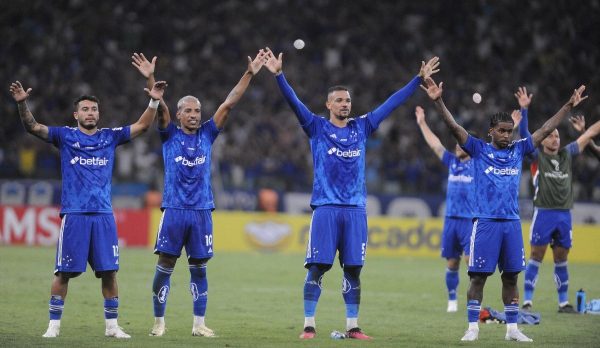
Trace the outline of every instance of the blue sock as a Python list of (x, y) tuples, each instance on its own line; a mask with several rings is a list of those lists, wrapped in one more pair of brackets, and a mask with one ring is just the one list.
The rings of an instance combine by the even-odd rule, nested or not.
[(533, 295), (537, 281), (538, 277), (540, 262), (529, 258), (526, 268), (525, 272), (524, 287), (524, 301), (533, 301)]
[(468, 300), (467, 305), (468, 322), (470, 323), (479, 321), (479, 316), (481, 308), (480, 301), (476, 300)]
[(517, 301), (516, 303), (506, 304), (505, 303), (504, 308), (506, 319), (506, 323), (509, 324), (516, 324), (517, 322), (518, 315), (519, 309), (519, 305)]
[(344, 277), (342, 287), (342, 291), (344, 300), (346, 307), (346, 318), (358, 318), (359, 307), (360, 303), (361, 296), (360, 279), (360, 274), (362, 267), (344, 267)]
[(116, 319), (118, 316), (118, 306), (119, 304), (118, 297), (113, 297), (115, 298), (104, 299), (104, 313), (105, 319)]
[(311, 265), (307, 273), (304, 286), (304, 313), (305, 317), (314, 317), (317, 305), (321, 292), (321, 285), (322, 277), (325, 272), (324, 270), (316, 265)]
[(165, 313), (167, 299), (170, 289), (170, 277), (173, 271), (173, 268), (168, 268), (157, 265), (155, 275), (153, 282), (153, 293), (154, 315), (156, 317), (164, 317)]
[(195, 316), (200, 316), (204, 317), (205, 315), (207, 304), (207, 297), (208, 285), (206, 269), (207, 265), (205, 264), (190, 264), (189, 267), (191, 277), (190, 284), (190, 290), (192, 295), (193, 301), (193, 312)]
[(558, 294), (559, 305), (568, 303), (568, 289), (569, 277), (567, 265), (567, 261), (555, 264), (554, 274), (554, 278)]
[(64, 301), (61, 296), (56, 295), (52, 295), (49, 302), (49, 316), (50, 320), (60, 320), (62, 316), (64, 305)]
[(452, 270), (447, 268), (446, 271), (446, 285), (448, 292), (448, 299), (451, 300), (456, 300), (457, 298), (456, 293), (459, 282), (459, 275), (458, 270)]

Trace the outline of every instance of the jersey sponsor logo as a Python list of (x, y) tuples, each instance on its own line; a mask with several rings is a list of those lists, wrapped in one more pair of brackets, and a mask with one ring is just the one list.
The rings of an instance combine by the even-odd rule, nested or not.
[(345, 158), (349, 158), (358, 157), (362, 154), (360, 149), (350, 150), (343, 151), (335, 147), (332, 147), (332, 148), (328, 150), (328, 154), (331, 155), (335, 154), (336, 156)]
[(196, 283), (191, 283), (190, 286), (190, 291), (192, 295), (193, 299), (193, 301), (197, 301), (199, 297), (207, 297), (207, 291), (201, 293), (200, 294)]
[(450, 174), (448, 177), (448, 181), (451, 182), (471, 183), (472, 182), (474, 178), (471, 176), (464, 175), (462, 174), (456, 175)]
[(513, 167), (515, 168), (498, 168), (491, 166), (489, 166), (485, 171), (486, 174), (491, 174), (489, 173), (496, 175), (510, 176), (519, 175), (519, 168)]
[(87, 158), (76, 156), (70, 160), (70, 164), (74, 165), (78, 163), (81, 165), (86, 166), (105, 166), (107, 165), (109, 160), (105, 157), (101, 158), (97, 157)]
[(124, 128), (122, 127), (116, 127), (111, 129), (114, 131), (120, 131)]
[(191, 161), (186, 158), (182, 156), (179, 156), (175, 158), (175, 163), (180, 163), (185, 166), (189, 167), (193, 167), (195, 166), (204, 164), (206, 160), (206, 156), (204, 155), (196, 157), (193, 161)]

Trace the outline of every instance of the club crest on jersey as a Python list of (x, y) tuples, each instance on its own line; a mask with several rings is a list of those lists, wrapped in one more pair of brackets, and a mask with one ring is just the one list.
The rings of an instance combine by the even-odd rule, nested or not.
[(554, 169), (555, 171), (559, 171), (560, 170), (559, 167), (559, 162), (557, 160), (553, 159), (550, 160), (552, 161), (550, 161), (555, 168)]
[(202, 155), (204, 156), (200, 156), (196, 157), (193, 161), (191, 161), (186, 158), (182, 156), (179, 156), (175, 158), (175, 163), (180, 163), (185, 166), (189, 167), (193, 167), (195, 166), (204, 164), (206, 160), (206, 156)]
[(334, 154), (339, 157), (348, 158), (357, 157), (361, 155), (361, 151), (360, 149), (343, 151), (335, 147), (333, 147), (327, 151), (329, 155), (333, 155)]

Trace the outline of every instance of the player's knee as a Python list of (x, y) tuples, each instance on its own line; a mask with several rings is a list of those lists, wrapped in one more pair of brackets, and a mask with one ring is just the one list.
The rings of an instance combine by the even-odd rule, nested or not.
[(172, 255), (166, 254), (161, 252), (159, 255), (158, 263), (161, 267), (170, 268), (174, 268), (176, 264), (177, 260), (177, 257)]
[(518, 274), (520, 273), (514, 272), (503, 272), (501, 276), (502, 281), (504, 285), (515, 286), (516, 286), (518, 278)]
[(458, 270), (459, 268), (460, 263), (460, 259), (453, 258), (449, 258), (448, 260), (447, 258), (447, 266), (449, 270), (454, 271)]
[(344, 276), (347, 278), (358, 280), (359, 279), (362, 268), (362, 266), (346, 266), (343, 268)]
[(332, 265), (324, 264), (309, 264), (311, 265), (307, 265), (308, 271), (308, 277), (314, 280), (318, 280), (325, 273), (330, 269)]
[(112, 270), (108, 271), (99, 271), (95, 272), (95, 274), (96, 278), (100, 278), (104, 281), (110, 281), (112, 282), (116, 280), (116, 276), (117, 272), (118, 271)]
[(68, 282), (69, 279), (78, 277), (79, 276), (83, 273), (79, 272), (57, 272), (56, 275), (58, 277), (67, 282)]
[(475, 286), (476, 287), (481, 288), (484, 286), (488, 276), (490, 275), (489, 273), (473, 272), (469, 272), (471, 286)]

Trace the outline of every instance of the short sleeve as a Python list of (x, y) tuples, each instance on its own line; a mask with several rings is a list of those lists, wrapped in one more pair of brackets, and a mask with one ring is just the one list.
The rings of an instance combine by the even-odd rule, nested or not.
[(216, 125), (214, 121), (214, 117), (213, 117), (207, 121), (203, 124), (203, 131), (207, 134), (209, 139), (210, 139), (211, 143), (214, 142), (217, 137), (220, 133), (220, 131)]
[(478, 156), (481, 151), (481, 146), (482, 148), (483, 141), (474, 137), (470, 135), (469, 135), (465, 144), (461, 145), (461, 148), (467, 152), (471, 157), (475, 157)]
[(114, 128), (112, 128), (114, 138), (117, 146), (120, 145), (124, 144), (130, 141), (131, 140), (130, 133), (130, 126)]
[(61, 142), (62, 136), (62, 134), (61, 129), (64, 127), (55, 127), (49, 126), (48, 129), (48, 138), (45, 142), (52, 143), (54, 146), (59, 147)]
[(162, 143), (163, 143), (169, 140), (173, 135), (176, 129), (177, 128), (173, 122), (169, 122), (169, 123), (165, 129), (158, 128), (160, 138)]
[(442, 157), (442, 161), (446, 167), (450, 167), (452, 163), (456, 157), (455, 155), (446, 150), (445, 149)]

